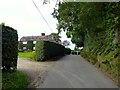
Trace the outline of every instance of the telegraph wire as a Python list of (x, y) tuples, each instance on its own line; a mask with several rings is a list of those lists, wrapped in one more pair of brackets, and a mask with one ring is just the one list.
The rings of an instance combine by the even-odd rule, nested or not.
[(33, 0), (32, 1), (33, 3), (36, 8), (46, 23), (52, 32), (54, 31), (52, 29), (46, 20), (37, 6)]

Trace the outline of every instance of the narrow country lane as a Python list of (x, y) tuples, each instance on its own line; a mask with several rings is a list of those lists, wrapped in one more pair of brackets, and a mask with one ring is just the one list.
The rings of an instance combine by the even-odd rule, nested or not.
[(74, 55), (67, 55), (58, 60), (54, 61), (38, 62), (33, 62), (29, 60), (21, 58), (18, 59), (18, 70), (21, 71), (25, 72), (28, 76), (30, 80), (30, 85), (29, 83), (28, 88), (117, 88), (113, 81), (106, 76), (99, 70), (92, 65), (84, 59), (82, 57)]
[(66, 56), (57, 61), (57, 62), (54, 67), (51, 68), (47, 74), (47, 76), (46, 76), (44, 81), (43, 84), (38, 87), (39, 88), (117, 88), (117, 87), (112, 80), (111, 80), (106, 76), (99, 70), (86, 61), (86, 60), (79, 56), (67, 55), (69, 56)]

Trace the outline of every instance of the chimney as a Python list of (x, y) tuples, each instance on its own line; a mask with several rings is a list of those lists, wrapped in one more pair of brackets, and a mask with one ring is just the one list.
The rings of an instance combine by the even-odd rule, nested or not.
[(45, 36), (45, 33), (41, 33), (41, 36)]

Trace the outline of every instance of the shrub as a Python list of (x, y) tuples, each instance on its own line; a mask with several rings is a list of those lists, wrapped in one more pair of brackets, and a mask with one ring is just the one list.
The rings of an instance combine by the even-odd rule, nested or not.
[(69, 54), (71, 54), (71, 49), (69, 48), (65, 48), (65, 54), (71, 55)]
[(117, 82), (118, 79), (120, 79), (119, 75), (120, 76), (119, 72), (118, 74), (119, 70), (119, 65), (120, 67), (119, 62), (120, 58), (119, 55), (120, 57), (118, 49), (113, 50), (115, 51), (110, 51), (108, 54), (96, 55), (88, 50), (82, 50), (81, 52), (81, 56), (85, 58), (90, 62), (96, 66), (100, 68), (105, 71), (106, 71), (107, 75), (108, 73), (110, 77), (113, 78), (115, 78), (113, 79)]
[(30, 52), (30, 60), (31, 58), (34, 62), (36, 59), (36, 53), (37, 52), (34, 51)]
[(34, 47), (33, 41), (27, 41), (27, 46), (26, 44), (27, 51), (33, 51), (33, 45)]
[(71, 54), (73, 55), (77, 55), (77, 52), (74, 50), (72, 50)]
[(42, 41), (37, 41), (35, 46), (36, 56), (36, 60), (38, 61), (42, 61), (44, 58), (44, 42)]
[(61, 56), (65, 54), (65, 47), (61, 45), (54, 42), (47, 41), (43, 41), (39, 40), (36, 42), (36, 51), (35, 49), (36, 53), (36, 59), (37, 61), (41, 61), (49, 59), (53, 57), (60, 56)]
[(19, 52), (23, 52), (23, 42), (19, 41), (18, 44), (18, 48)]
[(10, 70), (12, 68), (14, 71), (17, 67), (17, 63), (18, 49), (18, 36), (17, 31), (12, 28), (11, 27), (2, 25), (2, 66), (3, 70), (2, 68), (3, 71), (8, 70)]
[[(2, 50), (2, 25), (0, 23), (0, 61), (2, 58), (2, 54), (1, 56)], [(0, 62), (0, 66), (2, 66), (1, 60)]]
[(78, 52), (78, 55), (80, 55), (80, 52)]

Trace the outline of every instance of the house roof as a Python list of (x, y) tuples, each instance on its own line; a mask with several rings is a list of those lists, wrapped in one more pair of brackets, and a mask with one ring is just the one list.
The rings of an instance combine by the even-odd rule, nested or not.
[(55, 40), (54, 39), (52, 35), (47, 35), (43, 36), (24, 36), (19, 40), (24, 42), (29, 41), (44, 40), (47, 41), (51, 40)]

